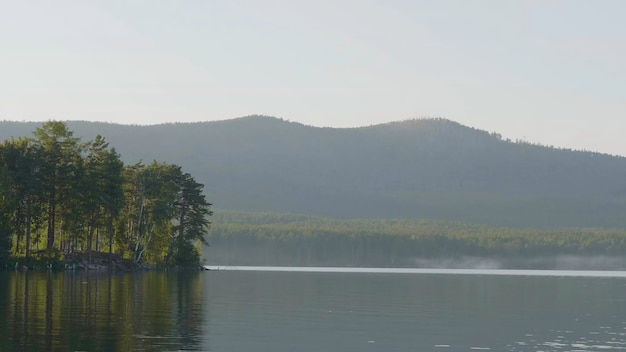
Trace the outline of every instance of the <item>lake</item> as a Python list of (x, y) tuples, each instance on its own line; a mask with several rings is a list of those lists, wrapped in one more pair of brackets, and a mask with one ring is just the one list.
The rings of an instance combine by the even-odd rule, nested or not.
[(299, 269), (228, 267), (223, 270), (202, 272), (149, 272), (127, 273), (73, 272), (0, 272), (0, 351), (363, 351), (599, 351), (626, 350), (626, 272), (547, 272), (525, 271), (349, 269)]

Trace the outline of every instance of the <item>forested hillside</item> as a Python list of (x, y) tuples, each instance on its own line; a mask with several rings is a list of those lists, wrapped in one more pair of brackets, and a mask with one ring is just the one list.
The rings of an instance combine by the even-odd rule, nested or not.
[(486, 225), (475, 225), (457, 222), (416, 219), (336, 219), (279, 213), (255, 213), (219, 211), (213, 220), (212, 231), (206, 239), (212, 244), (206, 253), (208, 263), (219, 265), (268, 265), (313, 266), (412, 267), (501, 268), (624, 270), (626, 266), (626, 229), (571, 228), (551, 229), (520, 229)]
[[(127, 162), (160, 160), (180, 165), (204, 184), (207, 198), (220, 209), (298, 213), (338, 218), (423, 218), (530, 228), (567, 227), (626, 227), (626, 158), (583, 151), (573, 151), (504, 140), (494, 133), (473, 129), (445, 119), (412, 120), (360, 128), (318, 128), (264, 116), (252, 116), (226, 121), (146, 126), (132, 126), (84, 122), (69, 122), (69, 127), (85, 140), (93, 139), (98, 134), (105, 135)], [(21, 135), (28, 136), (37, 125), (28, 123), (0, 122), (0, 139)]]

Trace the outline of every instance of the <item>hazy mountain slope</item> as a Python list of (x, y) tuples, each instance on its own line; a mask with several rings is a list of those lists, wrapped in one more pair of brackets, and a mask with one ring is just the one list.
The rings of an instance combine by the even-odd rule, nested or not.
[[(458, 220), (471, 222), (533, 227), (552, 226), (625, 226), (626, 194), (626, 159), (595, 153), (563, 150), (501, 140), (499, 136), (441, 119), (416, 120), (352, 129), (315, 128), (268, 117), (253, 116), (225, 121), (147, 126), (127, 126), (101, 123), (71, 122), (69, 127), (85, 140), (103, 134), (121, 154), (127, 163), (156, 160), (180, 164), (205, 184), (208, 197), (219, 208), (255, 211), (275, 211), (339, 217), (409, 217)], [(12, 135), (29, 135), (36, 125), (0, 122), (0, 140)]]

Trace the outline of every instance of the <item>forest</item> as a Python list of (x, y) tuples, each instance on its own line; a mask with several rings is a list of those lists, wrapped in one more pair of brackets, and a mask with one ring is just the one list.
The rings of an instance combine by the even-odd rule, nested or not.
[(210, 224), (208, 217), (213, 213), (203, 193), (204, 186), (178, 165), (154, 161), (148, 164), (141, 162), (125, 165), (117, 151), (100, 135), (84, 143), (63, 121), (49, 121), (34, 129), (33, 138), (23, 137), (7, 139), (0, 146), (0, 268), (19, 261), (25, 267), (44, 265), (49, 268), (58, 268), (70, 258), (82, 253), (89, 258), (108, 253), (111, 260), (118, 257), (138, 265), (183, 266), (197, 266)]
[(586, 228), (527, 229), (422, 219), (338, 219), (279, 213), (253, 213), (219, 210), (216, 214), (208, 239), (213, 246), (207, 251), (207, 262), (216, 265), (260, 265), (327, 266), (403, 267), (472, 267), (553, 269), (623, 269), (626, 265), (626, 229)]

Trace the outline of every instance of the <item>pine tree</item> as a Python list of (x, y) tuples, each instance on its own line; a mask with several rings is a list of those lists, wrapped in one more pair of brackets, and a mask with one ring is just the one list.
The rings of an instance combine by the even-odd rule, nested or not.
[[(175, 222), (177, 223), (173, 228), (174, 237), (168, 252), (168, 260), (171, 264), (178, 265), (192, 264), (198, 261), (199, 254), (193, 245), (197, 240), (203, 244), (207, 244), (205, 236), (208, 232), (210, 222), (207, 217), (213, 214), (210, 210), (211, 204), (207, 202), (203, 193), (203, 185), (199, 183), (188, 173), (184, 173), (177, 179), (180, 189), (179, 198), (175, 203), (176, 211)], [(193, 259), (190, 264), (190, 259)]]
[(79, 139), (73, 137), (73, 132), (69, 130), (64, 122), (56, 121), (50, 121), (43, 124), (42, 127), (35, 130), (34, 134), (42, 150), (41, 181), (43, 192), (47, 200), (47, 249), (50, 250), (54, 248), (57, 215), (57, 211), (63, 200), (68, 201), (72, 194), (72, 183), (76, 165), (72, 164), (77, 160), (76, 155), (80, 153), (78, 143)]
[(32, 139), (24, 138), (6, 140), (0, 149), (0, 158), (6, 168), (6, 181), (8, 194), (7, 199), (9, 208), (5, 208), (4, 213), (9, 216), (12, 222), (12, 227), (17, 233), (15, 248), (16, 253), (20, 252), (20, 247), (23, 235), (25, 239), (24, 250), (26, 257), (30, 255), (32, 225), (38, 222), (42, 214), (41, 208), (40, 181), (39, 177), (41, 152)]
[[(0, 269), (5, 268), (8, 264), (12, 240), (12, 230), (10, 214), (12, 209), (10, 205), (11, 201), (9, 200), (10, 195), (9, 174), (8, 167), (5, 163), (0, 162)], [(2, 152), (2, 146), (0, 146), (0, 152)], [(1, 158), (0, 161), (5, 161)]]

